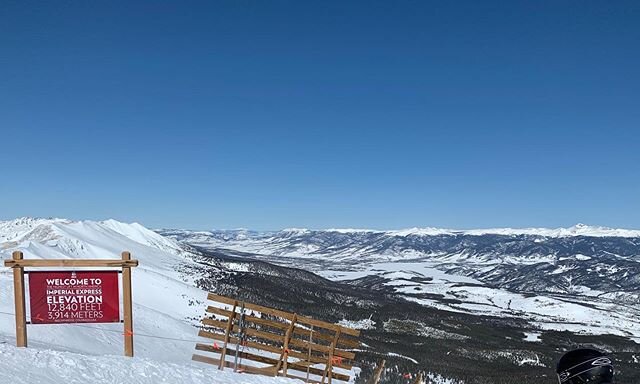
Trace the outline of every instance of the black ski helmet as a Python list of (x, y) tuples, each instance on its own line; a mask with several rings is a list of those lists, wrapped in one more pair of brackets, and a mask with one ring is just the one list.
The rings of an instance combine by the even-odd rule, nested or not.
[(560, 384), (613, 384), (613, 376), (614, 370), (611, 359), (604, 354), (595, 349), (578, 349), (568, 352), (562, 356), (557, 365), (557, 372)]

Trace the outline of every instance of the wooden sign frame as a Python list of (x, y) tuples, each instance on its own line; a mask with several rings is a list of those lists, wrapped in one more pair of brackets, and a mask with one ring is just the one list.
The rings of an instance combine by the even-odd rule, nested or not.
[(54, 268), (58, 267), (71, 268), (91, 267), (110, 268), (122, 268), (122, 273), (124, 325), (124, 356), (134, 357), (131, 277), (131, 268), (138, 266), (138, 260), (131, 260), (131, 252), (122, 252), (120, 259), (41, 259), (25, 260), (23, 252), (15, 250), (12, 254), (12, 259), (4, 260), (4, 266), (13, 269), (15, 312), (16, 334), (16, 347), (27, 347), (27, 328), (25, 298), (24, 268)]

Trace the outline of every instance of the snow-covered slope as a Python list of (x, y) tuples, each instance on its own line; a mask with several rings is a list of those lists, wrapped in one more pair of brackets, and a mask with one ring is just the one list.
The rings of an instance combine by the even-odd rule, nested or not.
[[(192, 284), (192, 277), (180, 273), (184, 266), (194, 263), (187, 248), (137, 224), (125, 224), (111, 220), (103, 222), (24, 218), (0, 223), (0, 258), (9, 259), (13, 250), (22, 250), (28, 259), (79, 258), (119, 258), (122, 251), (130, 251), (135, 259), (140, 260), (140, 266), (133, 270), (134, 327), (136, 356), (186, 363), (190, 359), (197, 333), (193, 320), (201, 317), (204, 312), (203, 304), (207, 294)], [(89, 354), (122, 354), (122, 324), (78, 324), (74, 325), (28, 325), (28, 336), (30, 345)], [(12, 277), (10, 268), (1, 268), (0, 273), (0, 341), (13, 342), (14, 333)]]
[[(28, 325), (28, 350), (14, 349), (15, 337), (13, 282), (11, 268), (0, 268), (0, 357), (9, 356), (0, 360), (0, 383), (86, 383), (90, 382), (135, 383), (165, 382), (170, 383), (271, 383), (296, 381), (235, 374), (221, 374), (201, 363), (191, 362), (196, 342), (208, 344), (210, 340), (197, 337), (199, 322), (205, 312), (207, 293), (195, 285), (203, 279), (215, 280), (234, 273), (218, 260), (201, 255), (190, 246), (165, 237), (136, 223), (128, 224), (110, 220), (100, 222), (47, 219), (22, 218), (16, 220), (0, 222), (0, 258), (9, 260), (13, 251), (20, 250), (26, 259), (117, 259), (125, 249), (132, 253), (133, 258), (139, 260), (139, 266), (133, 269), (133, 313), (135, 356), (133, 360), (120, 357), (123, 352), (123, 327), (120, 323), (97, 324)], [(25, 364), (34, 368), (24, 372)], [(20, 368), (13, 367), (19, 361)]]
[(147, 358), (136, 358), (132, 359), (119, 356), (92, 356), (74, 353), (32, 348), (19, 349), (7, 344), (0, 344), (0, 383), (25, 384), (82, 384), (95, 383), (128, 384), (186, 383), (191, 384), (273, 384), (300, 383), (300, 381), (281, 378), (235, 374), (229, 371), (222, 372), (212, 367), (204, 365), (192, 366), (163, 361), (152, 360)]

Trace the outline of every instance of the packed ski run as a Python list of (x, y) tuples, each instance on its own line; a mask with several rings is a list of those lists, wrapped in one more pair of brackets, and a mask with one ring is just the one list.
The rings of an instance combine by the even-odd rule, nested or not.
[(122, 384), (155, 384), (159, 383), (182, 384), (291, 384), (300, 382), (295, 380), (234, 373), (230, 371), (221, 371), (205, 365), (191, 365), (140, 357), (132, 358), (109, 355), (84, 354), (50, 349), (41, 345), (34, 348), (16, 348), (7, 344), (0, 344), (0, 383), (23, 384), (58, 384), (62, 383), (71, 384), (105, 383)]

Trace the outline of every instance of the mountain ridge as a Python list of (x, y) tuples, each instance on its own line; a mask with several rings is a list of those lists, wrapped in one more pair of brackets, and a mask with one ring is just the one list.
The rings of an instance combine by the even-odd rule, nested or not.
[[(189, 230), (195, 232), (262, 233), (295, 233), (332, 232), (349, 234), (368, 233), (386, 234), (392, 236), (408, 236), (469, 235), (473, 236), (492, 235), (498, 235), (511, 236), (524, 235), (546, 237), (574, 237), (578, 236), (593, 237), (640, 237), (640, 229), (613, 228), (604, 226), (596, 226), (579, 223), (573, 226), (553, 228), (543, 227), (530, 227), (520, 228), (504, 227), (469, 229), (453, 229), (434, 227), (415, 227), (400, 229), (384, 230), (361, 228), (333, 228), (321, 229), (299, 228), (286, 228), (279, 230), (260, 231), (245, 228), (233, 229)], [(157, 228), (158, 231), (169, 230), (173, 228)]]
[[(210, 250), (234, 253), (241, 257), (255, 258), (285, 266), (302, 268), (336, 281), (350, 281), (354, 284), (384, 291), (390, 291), (427, 306), (466, 313), (527, 318), (540, 326), (573, 327), (583, 332), (600, 333), (613, 332), (640, 340), (640, 311), (634, 308), (640, 301), (640, 237), (573, 236), (543, 237), (524, 234), (514, 235), (480, 233), (452, 235), (448, 233), (410, 234), (400, 236), (383, 232), (320, 231), (304, 230), (272, 232), (243, 231), (191, 232), (183, 230), (166, 230), (159, 232), (177, 241)], [(583, 226), (571, 233), (593, 233), (592, 227)], [(612, 232), (600, 230), (600, 234)]]

